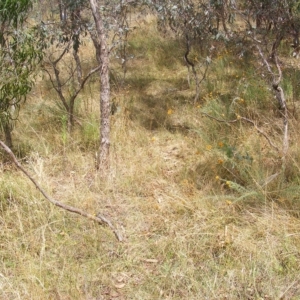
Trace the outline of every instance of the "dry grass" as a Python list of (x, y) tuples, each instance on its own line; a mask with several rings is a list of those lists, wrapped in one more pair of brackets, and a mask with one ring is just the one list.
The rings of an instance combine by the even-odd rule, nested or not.
[[(54, 198), (96, 214), (100, 212), (112, 220), (125, 237), (124, 243), (118, 243), (109, 229), (58, 209), (47, 203), (27, 179), (9, 164), (2, 164), (0, 171), (0, 220), (2, 228), (0, 235), (0, 299), (242, 299), (300, 299), (300, 253), (300, 223), (298, 217), (297, 170), (299, 153), (296, 139), (291, 144), (290, 184), (277, 177), (270, 187), (260, 188), (259, 182), (279, 170), (276, 156), (264, 138), (259, 136), (250, 125), (224, 126), (202, 116), (201, 110), (220, 116), (240, 91), (229, 92), (232, 87), (220, 80), (222, 68), (229, 67), (229, 60), (213, 64), (214, 73), (203, 87), (202, 102), (193, 107), (193, 91), (187, 86), (185, 69), (180, 59), (181, 49), (175, 41), (164, 41), (151, 26), (151, 17), (145, 28), (137, 29), (132, 36), (129, 50), (137, 57), (128, 64), (126, 85), (114, 91), (113, 96), (121, 109), (112, 118), (111, 170), (105, 182), (94, 170), (94, 154), (97, 148), (98, 121), (97, 82), (92, 82), (81, 97), (79, 117), (83, 126), (75, 129), (73, 136), (66, 139), (58, 108), (53, 103), (55, 94), (48, 92), (46, 83), (38, 85), (22, 112), (21, 119), (14, 133), (15, 140), (24, 158), (22, 163)], [(276, 117), (265, 111), (251, 97), (257, 92), (246, 90), (246, 101), (252, 101), (238, 112), (251, 115), (250, 109), (275, 121)], [(247, 198), (227, 186), (226, 179), (253, 193)], [(263, 128), (275, 141), (280, 143), (280, 131), (274, 133), (268, 124)], [(245, 159), (246, 151), (253, 159), (252, 165)], [(241, 72), (230, 67), (228, 73)], [(296, 127), (291, 126), (292, 133), (297, 134)], [(224, 181), (215, 181), (216, 176), (222, 177)], [(236, 155), (230, 157), (231, 149)]]

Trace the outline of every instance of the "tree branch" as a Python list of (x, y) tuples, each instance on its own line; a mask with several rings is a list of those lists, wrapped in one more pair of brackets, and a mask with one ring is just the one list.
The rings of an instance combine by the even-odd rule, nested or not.
[(280, 152), (279, 148), (275, 145), (274, 144), (267, 135), (267, 134), (263, 132), (260, 128), (258, 128), (254, 121), (251, 120), (247, 118), (239, 116), (237, 119), (231, 120), (222, 120), (214, 117), (206, 113), (202, 112), (202, 114), (206, 116), (219, 122), (226, 123), (228, 126), (228, 123), (235, 123), (242, 120), (243, 121), (247, 122), (253, 125), (254, 127), (257, 131), (259, 133), (266, 138), (266, 139), (270, 145), (271, 146), (278, 152)]
[(64, 49), (60, 55), (56, 60), (50, 62), (53, 64), (56, 65), (63, 57), (69, 50), (71, 45), (73, 41), (71, 39)]
[(285, 158), (288, 151), (289, 146), (288, 135), (288, 114), (284, 92), (281, 86), (279, 86), (280, 83), (282, 79), (282, 71), (280, 66), (278, 62), (278, 59), (276, 55), (274, 57), (274, 62), (276, 66), (278, 72), (278, 76), (277, 81), (275, 75), (270, 66), (270, 65), (264, 56), (260, 47), (257, 44), (257, 48), (262, 59), (266, 67), (270, 73), (273, 77), (273, 79), (272, 86), (274, 91), (282, 113), (283, 119), (283, 144), (282, 149), (283, 159)]
[(81, 90), (83, 89), (86, 82), (89, 78), (91, 76), (100, 69), (101, 66), (99, 64), (99, 66), (91, 70), (90, 71), (84, 78), (81, 82), (79, 87), (78, 88), (75, 92), (73, 96), (72, 96), (70, 101), (76, 100), (75, 99), (78, 95)]
[(90, 214), (82, 210), (72, 206), (67, 205), (48, 196), (47, 194), (31, 175), (26, 171), (18, 161), (11, 149), (2, 141), (0, 139), (0, 145), (9, 156), (16, 166), (27, 176), (46, 199), (54, 205), (59, 207), (67, 211), (80, 215), (96, 222), (100, 224), (101, 225), (106, 225), (112, 230), (119, 242), (123, 241), (121, 234), (117, 231), (109, 220), (99, 214), (96, 216)]

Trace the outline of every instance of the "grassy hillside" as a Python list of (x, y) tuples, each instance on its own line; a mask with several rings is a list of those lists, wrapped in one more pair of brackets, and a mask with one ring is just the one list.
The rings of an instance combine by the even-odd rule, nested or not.
[[(111, 169), (106, 181), (95, 171), (95, 154), (98, 144), (99, 93), (97, 76), (92, 79), (78, 99), (76, 109), (81, 126), (77, 125), (71, 137), (67, 134), (65, 114), (46, 76), (37, 78), (37, 85), (24, 106), (14, 132), (16, 150), (24, 166), (53, 198), (95, 214), (100, 213), (110, 219), (124, 236), (124, 242), (118, 242), (111, 231), (88, 220), (61, 210), (49, 204), (27, 179), (9, 163), (3, 162), (0, 169), (0, 220), (2, 229), (0, 235), (0, 299), (244, 299), (300, 299), (300, 277), (299, 166), (300, 162), (298, 122), (298, 61), (285, 59), (284, 82), (290, 113), (290, 148), (286, 163), (282, 164), (281, 155), (268, 141), (280, 149), (282, 141), (282, 120), (273, 97), (251, 55), (238, 60), (233, 46), (215, 53), (206, 79), (201, 85), (200, 101), (194, 104), (195, 83), (188, 84), (188, 73), (182, 57), (185, 50), (180, 41), (160, 34), (156, 29), (153, 18), (145, 18), (130, 36), (128, 50), (134, 58), (127, 62), (126, 78), (122, 84), (123, 72), (117, 60), (112, 61), (112, 98), (118, 109), (112, 117)], [(88, 41), (81, 50), (86, 70), (93, 63), (92, 46)], [(233, 123), (220, 122), (216, 120), (233, 120), (240, 116), (251, 119), (256, 125), (240, 120)], [(201, 57), (200, 51), (193, 49), (194, 58)]]

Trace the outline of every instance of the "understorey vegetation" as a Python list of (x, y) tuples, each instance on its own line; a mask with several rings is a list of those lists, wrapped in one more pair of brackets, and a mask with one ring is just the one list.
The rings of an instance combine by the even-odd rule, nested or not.
[(298, 299), (300, 292), (300, 206), (299, 93), (300, 67), (299, 57), (300, 4), (297, 0), (239, 1), (226, 0), (106, 1), (94, 0), (20, 1), (9, 0), (0, 4), (0, 120), (1, 125), (0, 198), (0, 286), (2, 299), (294, 299)]

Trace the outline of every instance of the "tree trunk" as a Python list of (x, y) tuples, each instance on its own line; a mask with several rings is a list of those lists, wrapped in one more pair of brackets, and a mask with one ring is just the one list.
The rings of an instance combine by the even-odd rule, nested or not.
[(77, 51), (75, 50), (73, 50), (73, 56), (76, 63), (77, 82), (77, 86), (80, 87), (82, 80), (82, 70), (80, 58)]
[(280, 45), (280, 44), (284, 37), (284, 33), (282, 32), (278, 32), (280, 33), (277, 33), (275, 42), (273, 43), (271, 53), (271, 58), (273, 62), (275, 62), (275, 58), (277, 50)]
[(68, 134), (70, 134), (70, 136), (74, 128), (74, 101), (73, 99), (70, 103), (69, 107), (68, 116)]
[(4, 120), (3, 125), (3, 129), (5, 136), (5, 142), (8, 147), (12, 149), (12, 140), (11, 131), (11, 127), (9, 123), (9, 120)]
[(109, 54), (107, 42), (106, 34), (102, 18), (98, 10), (96, 0), (90, 0), (90, 3), (98, 37), (98, 47), (100, 47), (100, 52), (96, 50), (96, 54), (101, 57), (97, 57), (97, 61), (101, 63), (100, 74), (100, 81), (101, 85), (100, 96), (100, 116), (101, 120), (100, 131), (100, 145), (97, 162), (97, 168), (104, 172), (108, 170), (109, 166), (109, 159), (110, 137), (110, 93), (109, 70)]
[(60, 17), (60, 21), (64, 23), (65, 23), (67, 18), (66, 13), (66, 6), (63, 2), (62, 0), (59, 0), (59, 5)]

